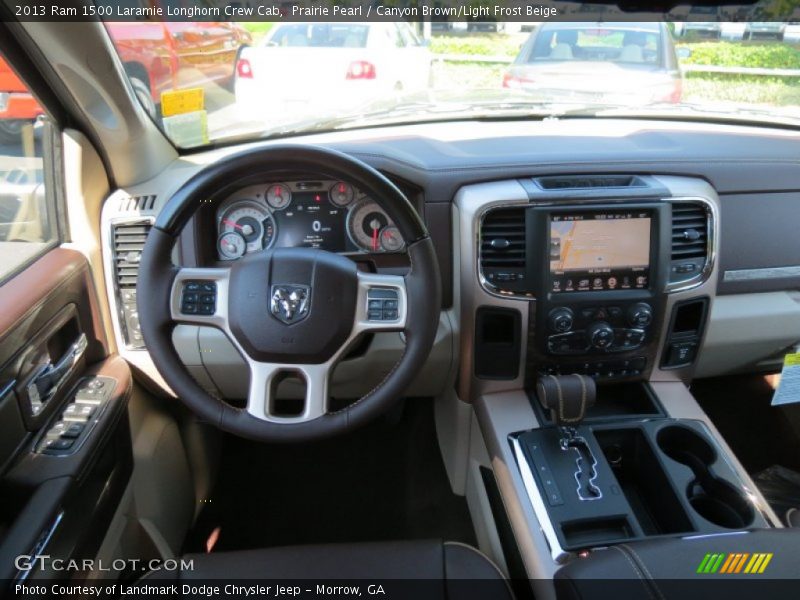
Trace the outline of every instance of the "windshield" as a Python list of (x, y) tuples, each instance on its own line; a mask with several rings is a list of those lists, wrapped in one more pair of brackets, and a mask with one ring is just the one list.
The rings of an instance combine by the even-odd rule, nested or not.
[(485, 20), (408, 22), (269, 22), (155, 21), (105, 22), (140, 104), (178, 147), (191, 148), (215, 142), (274, 137), (302, 132), (445, 120), (606, 116), (638, 116), (719, 120), (762, 121), (792, 127), (800, 124), (800, 21), (737, 21), (738, 16), (703, 7), (687, 9), (673, 21), (627, 22), (597, 6), (576, 21), (510, 22)]

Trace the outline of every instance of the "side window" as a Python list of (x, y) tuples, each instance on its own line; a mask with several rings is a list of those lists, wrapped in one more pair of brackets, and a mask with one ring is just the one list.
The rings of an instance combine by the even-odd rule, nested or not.
[(60, 240), (54, 201), (45, 188), (44, 165), (42, 146), (41, 124), (36, 121), (45, 112), (2, 55), (0, 55), (0, 282), (21, 267), (45, 252)]

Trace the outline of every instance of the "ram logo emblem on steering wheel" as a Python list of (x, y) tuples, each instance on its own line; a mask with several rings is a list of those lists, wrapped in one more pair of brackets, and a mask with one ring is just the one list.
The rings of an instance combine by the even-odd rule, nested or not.
[(289, 324), (293, 324), (301, 321), (309, 315), (309, 306), (311, 287), (306, 285), (292, 284), (281, 284), (271, 286), (270, 308), (272, 315), (284, 323)]

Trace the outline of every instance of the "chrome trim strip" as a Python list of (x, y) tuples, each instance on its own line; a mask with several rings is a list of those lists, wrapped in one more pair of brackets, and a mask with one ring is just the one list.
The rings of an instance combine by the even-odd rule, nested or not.
[(550, 519), (543, 499), (533, 476), (527, 459), (524, 454), (520, 443), (517, 437), (511, 436), (510, 440), (526, 491), (543, 534), (549, 547), (553, 561), (559, 564), (563, 564), (572, 555), (561, 547), (553, 525)]
[(747, 269), (741, 269), (725, 271), (722, 279), (727, 282), (780, 279), (785, 278), (800, 277), (800, 266), (787, 266), (783, 267), (771, 267)]

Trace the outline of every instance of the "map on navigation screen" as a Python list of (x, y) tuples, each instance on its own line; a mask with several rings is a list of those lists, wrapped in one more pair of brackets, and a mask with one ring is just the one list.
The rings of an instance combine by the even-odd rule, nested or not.
[(648, 268), (650, 260), (650, 240), (651, 220), (648, 216), (628, 215), (602, 215), (598, 214), (578, 217), (554, 215), (551, 222), (550, 243), (550, 264), (551, 272), (561, 272), (578, 271), (590, 273), (600, 273), (620, 269)]

